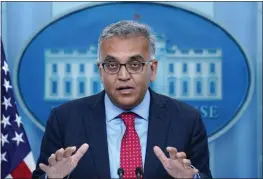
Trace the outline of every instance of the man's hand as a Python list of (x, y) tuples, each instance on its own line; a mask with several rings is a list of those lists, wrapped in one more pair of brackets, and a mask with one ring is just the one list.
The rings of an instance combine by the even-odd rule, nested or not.
[(89, 145), (85, 143), (80, 147), (74, 155), (71, 155), (76, 151), (76, 147), (67, 147), (65, 150), (62, 148), (56, 151), (56, 153), (51, 155), (48, 159), (49, 166), (48, 164), (48, 166), (42, 163), (39, 164), (40, 169), (44, 171), (47, 174), (48, 178), (63, 178), (71, 173), (72, 171), (77, 165), (79, 161), (87, 151), (89, 147)]
[(169, 157), (171, 158), (167, 158), (161, 149), (157, 146), (154, 147), (154, 152), (163, 165), (165, 169), (168, 173), (171, 176), (175, 178), (193, 178), (194, 174), (197, 174), (199, 170), (191, 168), (191, 161), (187, 159), (186, 158), (186, 154), (183, 152), (177, 152), (177, 149), (172, 147), (167, 147), (167, 152), (169, 153)]

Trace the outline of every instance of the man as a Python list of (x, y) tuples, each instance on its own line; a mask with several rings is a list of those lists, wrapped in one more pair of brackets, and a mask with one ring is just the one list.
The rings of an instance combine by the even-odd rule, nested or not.
[(38, 160), (38, 167), (33, 173), (33, 177), (63, 178), (69, 176), (73, 178), (120, 178), (118, 177), (129, 178), (141, 177), (149, 179), (156, 178), (185, 178), (212, 177), (209, 167), (209, 155), (207, 139), (207, 135), (199, 112), (190, 106), (171, 98), (156, 93), (149, 88), (149, 83), (155, 80), (158, 62), (154, 59), (155, 47), (155, 42), (148, 26), (132, 21), (120, 21), (105, 28), (99, 39), (99, 60), (98, 64), (101, 80), (104, 86), (104, 90), (98, 94), (69, 102), (54, 109), (51, 114), (46, 126), (46, 130), (42, 142), (40, 156)]

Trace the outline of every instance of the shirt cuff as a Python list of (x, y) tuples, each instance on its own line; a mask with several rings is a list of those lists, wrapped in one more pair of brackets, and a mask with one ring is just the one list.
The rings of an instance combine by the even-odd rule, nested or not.
[[(48, 179), (48, 177), (46, 173), (45, 175), (45, 179)], [(70, 174), (66, 177), (64, 178), (69, 179)]]
[(201, 179), (200, 175), (198, 174), (200, 173), (198, 173), (194, 175), (194, 179)]

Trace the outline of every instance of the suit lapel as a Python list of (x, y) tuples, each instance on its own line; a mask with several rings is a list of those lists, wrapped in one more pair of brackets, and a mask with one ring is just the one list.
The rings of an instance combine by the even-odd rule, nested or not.
[(169, 114), (165, 111), (165, 101), (160, 100), (160, 96), (151, 90), (150, 89), (151, 97), (150, 111), (149, 120), (148, 133), (147, 142), (146, 153), (144, 169), (144, 179), (148, 179), (155, 178), (156, 176), (156, 169), (158, 165), (160, 162), (158, 158), (154, 155), (153, 148), (155, 145), (159, 146), (164, 152), (166, 137), (167, 135), (170, 122), (170, 118)]
[(93, 97), (97, 100), (92, 104), (90, 104), (91, 109), (89, 113), (84, 115), (84, 122), (87, 138), (90, 139), (90, 150), (94, 159), (94, 162), (98, 172), (100, 178), (110, 178), (110, 170), (109, 163), (108, 146), (107, 142), (106, 125), (105, 109), (104, 100), (104, 96), (105, 92), (104, 91), (100, 93), (95, 97)]

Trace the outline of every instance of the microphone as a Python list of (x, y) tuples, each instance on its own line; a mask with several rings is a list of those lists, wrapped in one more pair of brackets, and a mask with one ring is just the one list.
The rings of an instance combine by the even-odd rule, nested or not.
[(124, 172), (123, 168), (119, 167), (121, 168), (118, 168), (117, 173), (119, 177), (119, 179), (122, 179), (124, 174)]
[(136, 178), (139, 179), (140, 179), (143, 174), (142, 169), (141, 167), (136, 167), (135, 172)]

